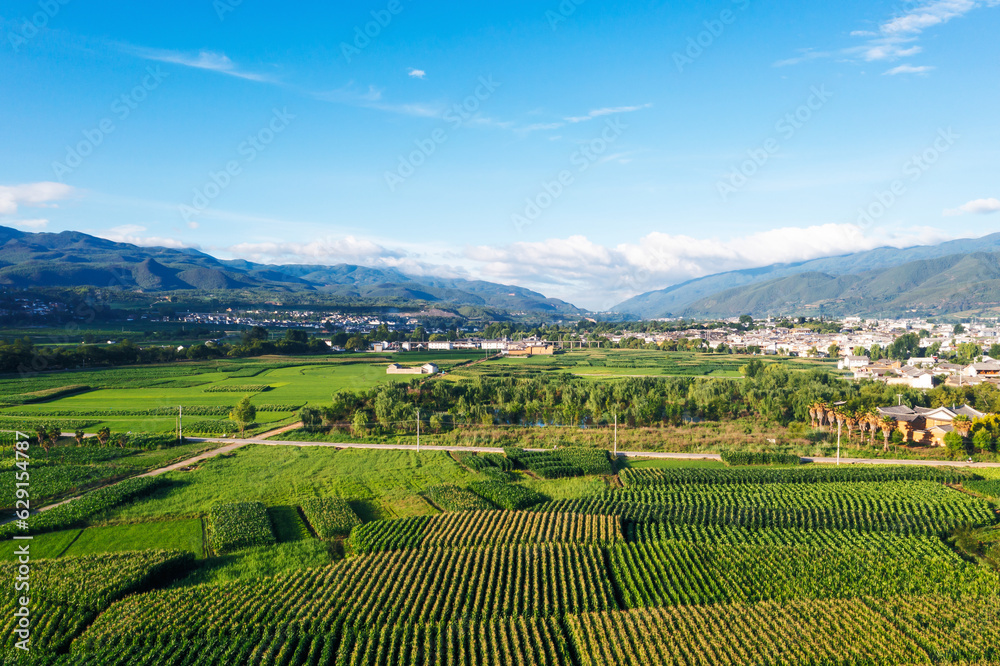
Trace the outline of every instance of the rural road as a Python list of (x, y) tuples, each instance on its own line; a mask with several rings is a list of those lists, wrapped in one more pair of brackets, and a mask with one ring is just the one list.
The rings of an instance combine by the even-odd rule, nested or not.
[[(201, 442), (228, 443), (235, 446), (223, 447), (230, 450), (249, 444), (280, 446), (315, 447), (352, 449), (417, 450), (417, 445), (395, 444), (340, 443), (251, 439), (201, 438), (189, 438), (189, 441)], [(916, 465), (981, 468), (992, 467), (1000, 467), (1000, 463), (956, 461), (851, 458), (841, 457), (840, 464)], [(681, 453), (618, 451), (618, 457), (688, 460), (714, 460), (721, 461), (721, 455), (706, 453)], [(423, 451), (467, 452), (486, 453), (503, 453), (503, 449), (495, 447), (477, 447), (424, 445), (418, 448)], [(837, 464), (837, 458), (802, 458), (807, 462), (826, 464)], [(543, 451), (546, 449), (526, 449), (530, 451)], [(265, 432), (261, 437), (271, 435)]]

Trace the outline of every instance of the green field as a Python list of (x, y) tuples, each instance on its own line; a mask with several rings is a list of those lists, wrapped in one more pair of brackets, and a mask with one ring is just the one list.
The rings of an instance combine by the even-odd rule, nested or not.
[(114, 515), (115, 519), (145, 519), (170, 515), (195, 515), (206, 513), (216, 502), (260, 501), (270, 506), (289, 506), (299, 499), (325, 496), (340, 497), (364, 507), (372, 517), (400, 517), (437, 513), (419, 494), (426, 488), (443, 483), (460, 483), (468, 481), (472, 475), (444, 453), (437, 452), (337, 450), (332, 448), (275, 446), (246, 446), (226, 455), (210, 459), (200, 464), (197, 472), (171, 472), (165, 476), (173, 485), (148, 499), (137, 502)]
[[(394, 355), (374, 354), (355, 354), (326, 357), (287, 357), (180, 363), (163, 366), (110, 368), (105, 370), (59, 372), (20, 379), (0, 379), (0, 417), (16, 418), (27, 422), (89, 418), (94, 424), (86, 428), (89, 433), (105, 425), (115, 432), (175, 432), (176, 408), (232, 407), (245, 393), (217, 391), (221, 386), (267, 385), (268, 390), (249, 394), (254, 405), (280, 405), (286, 411), (259, 411), (257, 421), (261, 429), (290, 422), (300, 406), (328, 404), (335, 391), (365, 389), (386, 381), (400, 381), (400, 377), (386, 374), (385, 368), (392, 361), (414, 366), (432, 361), (444, 370), (479, 357), (473, 354), (458, 352), (417, 352)], [(70, 385), (86, 387), (81, 391), (52, 400), (22, 403), (24, 393), (57, 389)], [(226, 420), (226, 413), (210, 416), (195, 415), (189, 408), (186, 420), (190, 424), (207, 420)], [(168, 413), (155, 415), (135, 414), (147, 410), (160, 410)]]
[(740, 378), (739, 368), (755, 357), (766, 363), (781, 363), (790, 370), (807, 370), (815, 368), (836, 371), (836, 360), (718, 354), (702, 352), (665, 352), (654, 350), (612, 350), (591, 348), (567, 351), (550, 356), (514, 357), (503, 357), (467, 368), (462, 368), (452, 375), (453, 379), (478, 375), (533, 375), (562, 372), (597, 379), (650, 376), (707, 377)]

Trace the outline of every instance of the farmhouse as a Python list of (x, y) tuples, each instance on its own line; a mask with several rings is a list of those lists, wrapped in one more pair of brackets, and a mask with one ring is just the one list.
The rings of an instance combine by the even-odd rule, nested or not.
[(898, 429), (903, 436), (905, 442), (938, 446), (944, 446), (944, 436), (955, 429), (954, 419), (960, 415), (973, 419), (982, 418), (985, 414), (967, 405), (951, 409), (945, 407), (927, 408), (919, 407), (913, 408), (901, 406), (879, 407), (877, 411), (883, 416), (895, 419)]
[(554, 345), (546, 343), (528, 343), (523, 345), (510, 347), (507, 351), (507, 356), (518, 357), (529, 357), (535, 355), (553, 355), (555, 350)]
[(417, 367), (406, 367), (396, 363), (392, 363), (387, 368), (387, 374), (412, 374), (416, 375), (425, 374), (435, 374), (439, 372), (439, 367), (432, 363), (427, 363)]

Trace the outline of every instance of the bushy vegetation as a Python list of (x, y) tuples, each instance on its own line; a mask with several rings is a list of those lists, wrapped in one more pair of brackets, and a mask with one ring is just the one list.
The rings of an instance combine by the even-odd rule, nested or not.
[(510, 510), (523, 509), (547, 500), (545, 496), (521, 485), (494, 480), (472, 482), (469, 488), (474, 492), (498, 507)]
[(237, 502), (217, 505), (213, 508), (209, 516), (208, 531), (210, 543), (217, 553), (224, 553), (243, 548), (270, 545), (276, 543), (273, 527), (265, 505), (259, 502)]
[(303, 500), (301, 504), (302, 511), (310, 525), (319, 537), (325, 539), (346, 536), (361, 522), (348, 503), (340, 498), (316, 498)]
[(475, 511), (494, 508), (492, 504), (469, 490), (453, 484), (443, 484), (426, 489), (426, 497), (438, 507), (446, 511)]
[(543, 478), (558, 478), (591, 474), (613, 474), (613, 469), (607, 452), (603, 449), (563, 448), (550, 451), (526, 451), (522, 449), (506, 448), (505, 453), (507, 458)]
[(791, 454), (787, 454), (764, 452), (724, 451), (721, 455), (722, 460), (728, 465), (735, 466), (764, 465), (798, 465), (802, 463), (801, 457)]

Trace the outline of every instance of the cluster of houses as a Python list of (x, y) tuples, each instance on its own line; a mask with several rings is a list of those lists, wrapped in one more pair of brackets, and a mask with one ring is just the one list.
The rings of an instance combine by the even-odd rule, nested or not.
[(888, 407), (881, 407), (877, 409), (881, 416), (894, 420), (904, 442), (935, 446), (944, 446), (944, 436), (953, 431), (958, 431), (963, 437), (968, 435), (968, 430), (973, 419), (982, 418), (985, 414), (967, 405), (955, 408), (939, 407), (934, 408), (910, 407), (904, 405)]
[(477, 350), (490, 351), (513, 357), (527, 357), (537, 355), (554, 355), (557, 346), (553, 343), (532, 338), (518, 341), (502, 340), (471, 339), (422, 342), (405, 341), (401, 342), (378, 342), (372, 343), (372, 350), (376, 352)]
[(913, 357), (904, 363), (887, 359), (873, 361), (867, 356), (847, 355), (839, 361), (838, 368), (852, 371), (855, 379), (864, 379), (880, 381), (890, 385), (904, 385), (912, 388), (927, 389), (933, 388), (938, 381), (943, 380), (947, 385), (962, 386), (973, 385), (985, 382), (1000, 384), (1000, 362), (985, 356), (983, 361), (966, 365), (944, 362), (935, 357)]

